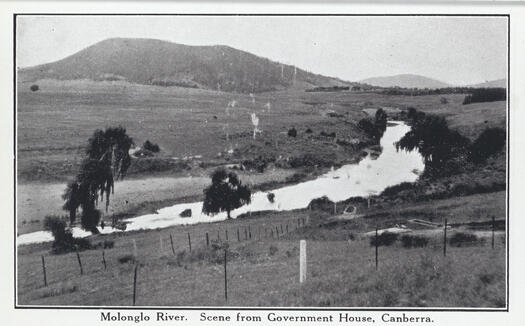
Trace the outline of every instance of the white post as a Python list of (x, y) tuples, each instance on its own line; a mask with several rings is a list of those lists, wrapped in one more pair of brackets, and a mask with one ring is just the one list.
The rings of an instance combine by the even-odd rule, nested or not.
[(366, 198), (369, 200), (367, 200), (368, 202), (368, 208), (370, 208), (370, 197)]
[(137, 257), (137, 249), (136, 240), (134, 239), (132, 239), (133, 245), (133, 253), (134, 257)]
[(306, 240), (300, 240), (300, 283), (304, 282), (306, 278), (307, 268), (306, 248)]
[(337, 213), (337, 204), (338, 203), (334, 202), (334, 215), (338, 214)]

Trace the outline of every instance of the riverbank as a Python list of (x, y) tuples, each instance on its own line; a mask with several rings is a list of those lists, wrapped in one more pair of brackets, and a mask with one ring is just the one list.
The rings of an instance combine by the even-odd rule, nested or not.
[[(382, 153), (378, 156), (370, 155), (358, 163), (346, 165), (336, 170), (332, 168), (330, 172), (310, 181), (300, 182), (296, 184), (272, 190), (275, 199), (269, 202), (266, 191), (252, 192), (252, 200), (250, 204), (241, 207), (231, 212), (232, 217), (248, 213), (270, 210), (292, 210), (304, 208), (314, 199), (325, 196), (337, 201), (343, 200), (352, 196), (366, 196), (373, 192), (378, 192), (389, 186), (404, 182), (414, 182), (418, 177), (413, 171), (422, 169), (424, 165), (420, 156), (417, 152), (404, 152), (396, 150), (394, 143), (408, 131), (409, 127), (400, 122), (392, 122), (383, 135), (381, 142)], [(211, 216), (202, 213), (202, 202), (185, 203), (163, 208), (149, 214), (125, 219), (126, 230), (149, 229), (171, 226), (177, 224), (190, 224), (215, 221), (227, 218), (224, 212)], [(34, 232), (22, 235), (19, 239), (19, 243), (28, 243), (34, 241), (49, 241), (49, 235)], [(75, 236), (87, 236), (85, 232), (76, 227), (72, 230)], [(182, 217), (181, 212), (190, 210), (190, 217)], [(111, 228), (100, 230), (104, 233), (119, 231)]]

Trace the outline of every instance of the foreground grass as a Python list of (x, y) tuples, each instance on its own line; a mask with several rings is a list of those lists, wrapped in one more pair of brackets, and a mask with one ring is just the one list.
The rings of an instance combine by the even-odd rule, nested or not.
[[(388, 307), (392, 306), (415, 307), (503, 307), (505, 303), (505, 238), (503, 233), (497, 232), (495, 249), (491, 249), (489, 240), (479, 240), (461, 247), (448, 247), (447, 256), (443, 257), (441, 232), (429, 235), (430, 243), (424, 248), (405, 249), (399, 241), (389, 247), (379, 247), (379, 268), (375, 270), (375, 252), (368, 240), (359, 234), (374, 229), (375, 218), (365, 217), (351, 221), (319, 226), (315, 217), (321, 213), (302, 210), (290, 212), (275, 212), (261, 213), (251, 218), (214, 223), (94, 237), (91, 241), (115, 240), (115, 247), (104, 251), (107, 267), (104, 271), (101, 249), (80, 252), (85, 275), (80, 275), (76, 254), (49, 255), (50, 244), (39, 244), (20, 247), (18, 251), (18, 303), (33, 305), (132, 305), (134, 262), (118, 262), (123, 258), (132, 258), (134, 240), (137, 245), (138, 283), (138, 305), (170, 306), (286, 306)], [(501, 199), (499, 194), (485, 194), (419, 204), (412, 207), (399, 207), (400, 217), (378, 217), (377, 222), (382, 228), (413, 217), (423, 218), (420, 213), (432, 213), (437, 206), (442, 214), (465, 214), (463, 221), (474, 221), (477, 213), (473, 207), (484, 201), (489, 205)], [(299, 239), (307, 239), (308, 261), (308, 279), (303, 285), (298, 283), (299, 255)], [(223, 247), (226, 234), (228, 230), (228, 303), (224, 299), (223, 249), (213, 249), (214, 243)], [(48, 287), (43, 286), (41, 255), (45, 255), (47, 272)], [(298, 219), (311, 222), (308, 226), (298, 225)], [(188, 232), (192, 240), (192, 252), (188, 247)], [(206, 248), (206, 232), (211, 244)], [(171, 249), (170, 234), (174, 244), (174, 254)], [(237, 240), (237, 229), (241, 240)]]

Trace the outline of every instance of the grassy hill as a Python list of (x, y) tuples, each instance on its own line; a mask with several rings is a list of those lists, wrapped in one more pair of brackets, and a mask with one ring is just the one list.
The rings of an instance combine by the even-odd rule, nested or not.
[(351, 84), (340, 80), (315, 74), (283, 64), (226, 46), (189, 46), (165, 41), (150, 39), (113, 38), (102, 41), (61, 60), (33, 67), (20, 69), (18, 73), (18, 80), (24, 82), (45, 79), (71, 80), (80, 79), (104, 80), (108, 81), (123, 80), (133, 83), (166, 86), (177, 86), (218, 90), (230, 92), (253, 93), (294, 87), (303, 89), (318, 86), (338, 86)]

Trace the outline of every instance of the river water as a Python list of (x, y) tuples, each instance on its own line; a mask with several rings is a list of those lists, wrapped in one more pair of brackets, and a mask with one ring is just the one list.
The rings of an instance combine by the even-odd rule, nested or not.
[[(333, 201), (341, 201), (353, 196), (366, 196), (379, 193), (387, 187), (404, 182), (413, 182), (417, 180), (419, 172), (423, 171), (424, 165), (422, 158), (417, 151), (408, 152), (395, 150), (395, 142), (410, 130), (410, 126), (398, 121), (390, 121), (388, 126), (380, 142), (383, 149), (381, 154), (375, 160), (369, 155), (356, 164), (349, 164), (333, 170), (313, 180), (277, 189), (266, 192), (257, 192), (252, 195), (252, 202), (231, 212), (231, 216), (235, 218), (243, 213), (270, 210), (280, 211), (306, 208), (311, 200), (319, 197), (326, 196)], [(202, 201), (194, 203), (185, 203), (163, 208), (154, 213), (128, 219), (124, 221), (127, 225), (126, 231), (161, 228), (177, 225), (221, 221), (227, 219), (225, 212), (210, 216), (202, 213)], [(54, 239), (49, 231), (38, 231), (17, 236), (17, 245), (50, 241)], [(92, 234), (75, 226), (72, 233), (76, 237), (84, 237)], [(192, 210), (192, 217), (183, 218), (178, 215), (188, 208)], [(100, 233), (126, 232), (109, 227), (105, 227)], [(274, 203), (270, 202), (267, 197), (268, 192), (275, 193)]]

